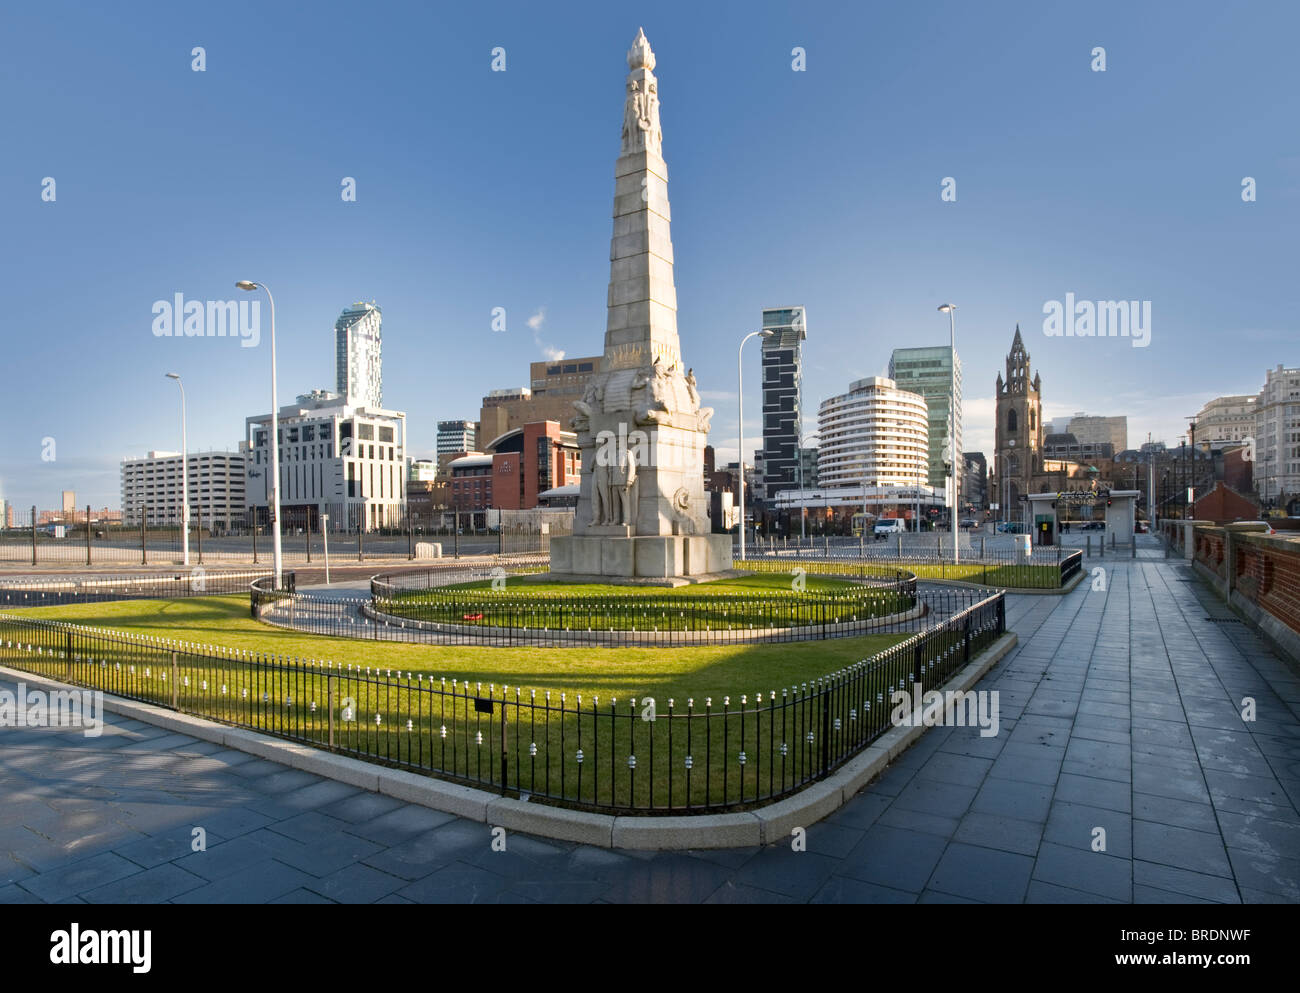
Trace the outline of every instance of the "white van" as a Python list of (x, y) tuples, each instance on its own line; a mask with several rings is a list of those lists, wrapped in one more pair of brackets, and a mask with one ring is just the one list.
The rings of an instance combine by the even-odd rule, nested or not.
[(905, 522), (900, 518), (879, 519), (874, 526), (874, 534), (877, 539), (883, 538), (892, 535), (905, 533), (906, 529)]

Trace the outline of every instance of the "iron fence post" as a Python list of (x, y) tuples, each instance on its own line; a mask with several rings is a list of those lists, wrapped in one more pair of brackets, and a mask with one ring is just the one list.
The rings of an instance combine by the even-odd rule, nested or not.
[(72, 666), (73, 658), (73, 638), (72, 631), (68, 629), (66, 641), (66, 654), (67, 658), (66, 671), (66, 681), (70, 683), (73, 681), (73, 670)]
[(500, 759), (501, 793), (502, 797), (506, 796), (508, 766), (507, 753), (506, 706), (505, 687), (503, 687), (501, 704), (500, 727), (500, 748), (501, 752)]
[(32, 505), (31, 512), (31, 530), (32, 552), (32, 564), (37, 565), (37, 509), (36, 505)]
[(86, 512), (86, 564), (90, 566), (92, 559), (92, 551), (91, 542), (92, 538), (91, 529), (91, 505), (87, 503)]
[(171, 705), (173, 710), (178, 710), (178, 665), (177, 652), (173, 649), (170, 656), (171, 660)]
[(141, 565), (147, 565), (146, 523), (145, 511), (142, 504), (141, 509), (140, 531), (141, 551), (142, 556)]
[(830, 700), (830, 687), (827, 683), (822, 690), (822, 726), (821, 733), (822, 739), (821, 762), (821, 770), (819, 778), (823, 778), (828, 774), (830, 757), (830, 727), (831, 723)]
[(332, 751), (335, 747), (334, 696), (335, 676), (330, 674), (327, 678), (326, 696), (327, 708), (328, 746)]

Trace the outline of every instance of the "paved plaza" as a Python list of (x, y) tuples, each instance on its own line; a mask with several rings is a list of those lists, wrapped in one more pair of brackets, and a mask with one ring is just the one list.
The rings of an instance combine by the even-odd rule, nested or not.
[[(511, 833), (504, 852), (492, 850), (490, 827), (360, 790), (112, 714), (99, 739), (70, 730), (0, 729), (0, 902), (937, 902), (1299, 902), (1300, 892), (1300, 678), (1219, 603), (1181, 561), (1165, 560), (1152, 539), (1143, 539), (1138, 558), (1090, 559), (1085, 580), (1067, 596), (1010, 595), (1007, 620), (1021, 641), (977, 686), (1000, 693), (1000, 734), (984, 739), (977, 728), (933, 728), (876, 781), (828, 819), (808, 828), (806, 852), (783, 843), (761, 848), (662, 854), (613, 851)], [(206, 831), (206, 851), (192, 851), (193, 828)], [(1242, 721), (1242, 699), (1255, 700), (1256, 720)]]

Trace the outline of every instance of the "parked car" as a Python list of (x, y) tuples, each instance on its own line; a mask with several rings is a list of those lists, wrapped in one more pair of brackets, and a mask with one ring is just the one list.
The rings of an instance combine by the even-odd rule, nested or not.
[(964, 519), (960, 521), (960, 527), (964, 529), (972, 529), (977, 527), (978, 525), (976, 521), (972, 519)]
[(1012, 534), (1021, 533), (1022, 529), (1022, 525), (1018, 522), (1003, 521), (997, 525), (997, 532)]
[(1081, 524), (1081, 530), (1105, 530), (1105, 521), (1089, 521)]

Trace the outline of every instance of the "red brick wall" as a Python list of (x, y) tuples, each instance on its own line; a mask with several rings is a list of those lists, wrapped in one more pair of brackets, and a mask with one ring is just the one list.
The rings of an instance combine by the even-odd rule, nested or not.
[(1257, 539), (1252, 541), (1234, 540), (1237, 580), (1237, 587), (1240, 593), (1295, 631), (1300, 633), (1300, 551), (1279, 547), (1277, 542)]

